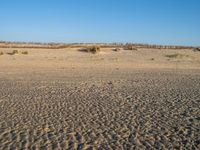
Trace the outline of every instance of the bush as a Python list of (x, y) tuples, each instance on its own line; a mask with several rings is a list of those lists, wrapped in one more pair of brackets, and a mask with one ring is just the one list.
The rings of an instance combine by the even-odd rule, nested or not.
[(13, 55), (20, 53), (17, 51), (19, 50), (14, 50), (10, 53), (8, 53), (6, 54)]
[(3, 55), (5, 53), (1, 52), (0, 51), (0, 55)]
[(117, 52), (121, 50), (120, 48), (116, 48), (112, 51), (116, 51)]
[(130, 44), (129, 44), (125, 46), (125, 50), (136, 50), (138, 49), (134, 46)]
[(94, 54), (100, 52), (100, 47), (98, 46), (94, 46), (92, 47), (88, 47), (86, 50), (87, 52), (94, 53)]
[(154, 59), (156, 58), (151, 58), (152, 61), (156, 60)]
[(200, 52), (200, 48), (195, 48), (194, 51), (196, 51)]
[(13, 50), (12, 54), (13, 53), (14, 54), (18, 54), (19, 53), (18, 50)]
[(177, 53), (175, 54), (173, 54), (165, 55), (165, 57), (178, 59), (185, 58), (191, 58), (191, 56), (189, 55)]

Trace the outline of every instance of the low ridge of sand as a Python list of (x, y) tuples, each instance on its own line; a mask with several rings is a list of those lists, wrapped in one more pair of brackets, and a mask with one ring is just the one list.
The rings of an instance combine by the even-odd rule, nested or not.
[[(10, 49), (0, 48), (4, 54), (0, 56), (0, 149), (90, 149), (200, 149), (200, 52), (196, 52), (187, 49), (183, 50), (173, 50), (139, 49), (135, 51), (121, 50), (117, 52), (110, 48), (106, 48), (97, 54), (92, 54), (83, 52), (76, 48), (56, 49), (17, 49), (20, 53), (13, 55), (6, 54), (15, 49)], [(24, 51), (28, 51), (28, 55), (20, 54)]]

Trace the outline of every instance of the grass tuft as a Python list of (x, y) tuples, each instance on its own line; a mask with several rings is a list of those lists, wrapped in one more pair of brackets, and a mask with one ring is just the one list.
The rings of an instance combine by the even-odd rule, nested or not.
[(95, 54), (99, 52), (100, 52), (100, 46), (92, 46), (94, 47), (90, 47), (86, 48), (86, 51), (91, 53)]
[(187, 58), (191, 58), (191, 56), (189, 55), (177, 53), (176, 54), (172, 54), (166, 55), (164, 56), (166, 57), (174, 59), (178, 59)]
[(27, 55), (28, 53), (28, 51), (23, 51), (22, 54)]
[(156, 58), (151, 58), (152, 61), (156, 60), (154, 59)]
[(113, 51), (117, 52), (121, 50), (120, 48), (117, 48), (113, 49)]
[(14, 50), (11, 52), (6, 54), (13, 55), (20, 53), (18, 51), (18, 50)]
[(127, 44), (124, 49), (127, 50), (136, 50), (138, 49), (134, 46), (130, 44)]
[(192, 51), (199, 52), (200, 52), (200, 48), (196, 48)]
[(19, 53), (18, 50), (13, 50), (13, 54), (18, 54)]

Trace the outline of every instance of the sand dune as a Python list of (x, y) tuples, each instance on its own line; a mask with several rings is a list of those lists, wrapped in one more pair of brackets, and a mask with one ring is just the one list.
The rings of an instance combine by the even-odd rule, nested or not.
[[(57, 50), (45, 49), (18, 49), (20, 54), (10, 56), (5, 53), (14, 49), (2, 49), (4, 55), (0, 56), (0, 149), (91, 149), (200, 149), (200, 58), (200, 53), (189, 50), (168, 50), (140, 49), (137, 51), (123, 51), (116, 52), (111, 49), (104, 49), (98, 54), (93, 54), (81, 52), (76, 48), (72, 49), (61, 49)], [(189, 56), (191, 57), (170, 58), (165, 56), (172, 54), (180, 53), (184, 56)], [(22, 55), (20, 51), (28, 51), (28, 55)]]

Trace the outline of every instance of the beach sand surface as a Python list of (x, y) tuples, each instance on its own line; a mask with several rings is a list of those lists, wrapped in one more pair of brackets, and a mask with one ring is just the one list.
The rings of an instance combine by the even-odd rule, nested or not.
[[(76, 48), (54, 49), (35, 49), (17, 48), (18, 54), (13, 55), (7, 54), (13, 52), (14, 48), (0, 48), (0, 52), (4, 53), (0, 58), (0, 149), (4, 150), (11, 149), (89, 149), (116, 149), (200, 149), (200, 52), (196, 52), (190, 49), (175, 50), (169, 49), (138, 49), (137, 51), (123, 50), (116, 52), (111, 48), (103, 48), (100, 53), (94, 54), (88, 53)], [(21, 53), (25, 51), (29, 53), (26, 55)]]

